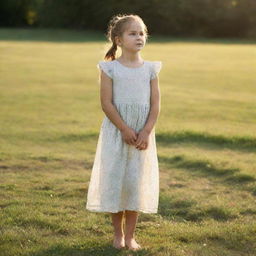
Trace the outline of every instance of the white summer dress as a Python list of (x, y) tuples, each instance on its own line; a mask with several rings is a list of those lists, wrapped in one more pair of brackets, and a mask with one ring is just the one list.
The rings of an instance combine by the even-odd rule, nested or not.
[[(120, 211), (129, 210), (138, 211), (146, 213), (157, 213), (159, 197), (159, 172), (157, 152), (154, 127), (150, 133), (148, 147), (143, 150), (139, 150), (133, 145), (127, 144), (122, 138), (120, 131), (105, 114), (101, 127), (98, 139), (94, 161), (87, 194), (86, 209), (95, 212), (109, 212), (116, 213)], [(151, 92), (150, 80), (155, 78), (162, 66), (162, 61), (144, 61), (142, 66), (133, 68), (125, 66), (116, 59), (111, 61), (99, 61), (97, 67), (105, 72), (112, 79), (113, 83), (112, 103), (116, 108), (120, 116), (128, 126), (132, 128), (138, 133), (145, 126), (150, 110), (150, 90)]]

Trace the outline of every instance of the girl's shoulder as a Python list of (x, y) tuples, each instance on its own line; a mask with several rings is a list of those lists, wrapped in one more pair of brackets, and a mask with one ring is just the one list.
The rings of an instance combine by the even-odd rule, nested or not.
[(147, 62), (151, 67), (156, 68), (161, 68), (162, 66), (162, 61), (155, 61), (145, 60), (145, 62)]
[(98, 60), (97, 67), (104, 66), (108, 66), (109, 67), (113, 65), (115, 61), (115, 60), (110, 61), (100, 60), (99, 62)]
[(150, 68), (150, 78), (151, 80), (156, 78), (162, 67), (162, 61), (151, 61), (147, 60), (144, 62), (148, 63), (148, 64)]
[(98, 69), (99, 69), (103, 71), (111, 78), (113, 78), (113, 68), (114, 60), (110, 61), (106, 61), (100, 60), (102, 61), (98, 61), (97, 65), (96, 65)]
[(149, 60), (144, 60), (144, 61), (152, 64), (153, 63), (162, 63), (162, 61), (158, 60), (160, 61), (156, 60), (155, 61)]

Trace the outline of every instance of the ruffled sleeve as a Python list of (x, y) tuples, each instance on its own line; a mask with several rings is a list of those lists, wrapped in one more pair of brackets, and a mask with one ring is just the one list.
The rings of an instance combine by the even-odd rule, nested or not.
[(155, 78), (156, 78), (157, 75), (160, 71), (162, 67), (162, 62), (160, 61), (156, 61), (152, 62), (151, 76), (150, 79), (151, 80)]
[(113, 78), (113, 74), (112, 65), (111, 65), (112, 63), (108, 61), (99, 61), (97, 65), (97, 68), (100, 69), (106, 73), (111, 79)]

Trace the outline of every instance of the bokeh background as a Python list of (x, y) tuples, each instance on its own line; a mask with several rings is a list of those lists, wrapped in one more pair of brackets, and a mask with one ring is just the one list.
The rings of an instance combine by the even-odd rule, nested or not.
[(115, 0), (100, 0), (96, 1), (90, 0), (76, 0), (72, 1), (64, 0), (11, 0), (0, 3), (0, 11), (1, 15), (0, 22), (0, 26), (23, 27), (30, 27), (37, 28), (41, 27), (56, 28), (85, 29), (102, 30), (106, 29), (106, 25), (110, 17), (118, 13), (135, 13), (141, 15), (152, 33), (165, 35), (180, 36), (229, 37), (250, 37), (256, 35), (256, 19), (255, 15), (256, 9), (256, 2), (253, 0), (194, 0), (190, 1), (186, 0), (153, 0), (143, 1), (125, 0), (121, 1)]
[(149, 29), (149, 39), (141, 54), (144, 60), (162, 60), (163, 66), (159, 76), (159, 83), (161, 94), (161, 110), (156, 126), (156, 136), (160, 173), (160, 186), (159, 209), (157, 214), (140, 213), (136, 231), (137, 240), (145, 248), (134, 255), (213, 256), (256, 256), (256, 207), (255, 203), (256, 189), (256, 113), (256, 0), (164, 0), (135, 1), (29, 0), (0, 2), (0, 200), (0, 254), (5, 256), (88, 255), (132, 255), (129, 251), (120, 252), (112, 247), (113, 229), (109, 213), (92, 213), (85, 209), (87, 191), (99, 133), (104, 114), (101, 109), (99, 93), (99, 73), (96, 66), (103, 57), (110, 45), (106, 38), (107, 22), (116, 14), (139, 14)]

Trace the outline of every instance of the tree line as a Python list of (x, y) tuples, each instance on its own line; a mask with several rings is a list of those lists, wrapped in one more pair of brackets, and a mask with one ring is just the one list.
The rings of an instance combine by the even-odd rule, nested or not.
[(72, 0), (9, 0), (0, 2), (0, 27), (7, 27), (61, 28), (80, 29), (90, 29), (106, 31), (108, 21), (114, 15), (119, 14), (137, 14), (141, 16), (148, 27), (150, 33), (156, 33), (164, 35), (181, 36), (227, 37), (256, 37), (256, 0), (139, 0)]

